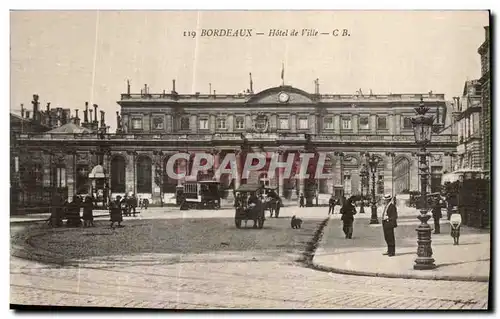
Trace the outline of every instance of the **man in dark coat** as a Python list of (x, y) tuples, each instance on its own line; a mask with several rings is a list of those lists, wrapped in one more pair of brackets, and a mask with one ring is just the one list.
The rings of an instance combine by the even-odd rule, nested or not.
[(441, 209), (442, 201), (440, 201), (436, 206), (432, 208), (432, 215), (434, 222), (434, 234), (440, 234), (440, 219), (442, 218), (442, 214)]
[(352, 202), (352, 198), (350, 198), (346, 201), (345, 201), (340, 211), (340, 214), (342, 214), (341, 220), (343, 221), (343, 230), (345, 234), (345, 238), (348, 239), (352, 239), (353, 228), (354, 216), (357, 213), (355, 207)]
[(114, 229), (114, 223), (116, 222), (118, 223), (118, 227), (121, 227), (121, 222), (123, 221), (121, 204), (122, 200), (121, 201), (121, 196), (117, 196), (115, 201), (111, 202), (110, 209), (110, 217), (111, 223), (110, 227)]
[(328, 215), (333, 214), (334, 214), (334, 212), (335, 206), (337, 202), (333, 194), (332, 195), (329, 200), (329, 208)]
[(300, 194), (299, 207), (305, 207), (305, 201), (304, 194), (302, 193)]
[(385, 204), (382, 215), (382, 222), (384, 237), (387, 244), (387, 252), (383, 254), (390, 257), (395, 256), (395, 241), (394, 230), (397, 226), (397, 209), (392, 200), (392, 196), (389, 194), (384, 195)]

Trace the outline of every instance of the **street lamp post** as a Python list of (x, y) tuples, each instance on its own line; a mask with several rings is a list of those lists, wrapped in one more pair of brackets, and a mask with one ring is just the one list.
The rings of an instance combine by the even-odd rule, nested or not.
[(366, 188), (366, 194), (368, 194), (369, 190), (368, 191), (367, 181), (369, 173), (368, 174), (368, 169), (366, 165), (367, 164), (363, 164), (360, 174), (361, 176), (361, 202), (360, 213), (364, 214), (365, 213), (364, 206), (365, 191), (364, 191)]
[(427, 189), (429, 170), (427, 159), (428, 153), (426, 149), (427, 145), (431, 143), (433, 124), (434, 119), (432, 115), (426, 115), (429, 109), (423, 102), (422, 97), (419, 107), (415, 108), (416, 116), (411, 120), (415, 136), (416, 144), (420, 147), (420, 151), (418, 152), (421, 187), (420, 205), (420, 216), (417, 218), (422, 222), (416, 229), (418, 236), (417, 242), (418, 246), (417, 253), (417, 257), (415, 260), (414, 269), (421, 270), (434, 269), (436, 266), (432, 257), (433, 254), (431, 244), (431, 228), (427, 222), (430, 218), (428, 214), (427, 195)]
[(378, 218), (377, 215), (377, 208), (375, 194), (376, 173), (378, 164), (379, 164), (379, 159), (372, 154), (371, 156), (367, 154), (368, 158), (368, 164), (370, 168), (370, 170), (372, 174), (372, 184), (371, 205), (371, 215), (370, 224), (379, 224)]

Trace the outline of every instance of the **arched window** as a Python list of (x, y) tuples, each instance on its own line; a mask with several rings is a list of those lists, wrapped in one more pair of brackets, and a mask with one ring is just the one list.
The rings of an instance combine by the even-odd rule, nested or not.
[(149, 157), (141, 156), (137, 158), (136, 168), (137, 176), (137, 193), (152, 193), (152, 161)]
[(394, 183), (395, 191), (394, 189), (395, 194), (412, 191), (410, 189), (410, 163), (409, 159), (403, 156), (400, 156), (395, 159), (394, 164)]
[(112, 159), (111, 164), (111, 192), (116, 193), (124, 193), (126, 189), (126, 179), (125, 181), (126, 168), (125, 159), (121, 156), (117, 156)]

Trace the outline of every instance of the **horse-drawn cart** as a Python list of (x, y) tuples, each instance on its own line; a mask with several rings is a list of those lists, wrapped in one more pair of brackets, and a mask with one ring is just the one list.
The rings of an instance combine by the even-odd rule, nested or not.
[(249, 220), (253, 220), (253, 228), (257, 228), (262, 229), (264, 224), (265, 218), (265, 208), (260, 198), (263, 191), (263, 187), (259, 185), (247, 184), (242, 185), (235, 191), (237, 200), (236, 204), (235, 213), (235, 224), (237, 228), (241, 228), (242, 220), (246, 225)]

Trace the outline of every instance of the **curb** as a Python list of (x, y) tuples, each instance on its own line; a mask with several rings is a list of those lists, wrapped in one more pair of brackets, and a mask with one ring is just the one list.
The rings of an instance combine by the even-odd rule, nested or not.
[[(449, 275), (441, 275), (437, 274), (433, 275), (423, 274), (422, 275), (416, 274), (408, 274), (388, 273), (380, 272), (358, 271), (344, 269), (318, 264), (314, 262), (314, 253), (309, 260), (304, 260), (310, 268), (320, 271), (341, 274), (348, 275), (373, 277), (392, 278), (407, 279), (430, 280), (452, 281), (475, 282), (489, 282), (490, 278), (489, 276), (479, 276), (469, 277)], [(321, 228), (321, 238), (322, 240), (323, 231), (327, 223)], [(314, 251), (322, 244), (320, 239)]]
[[(19, 224), (30, 223), (47, 222), (48, 220), (48, 218), (44, 218), (46, 219), (36, 219), (26, 220), (10, 221), (11, 224)], [(101, 215), (95, 215), (93, 216), (94, 218), (99, 217), (105, 217), (110, 215), (108, 214), (105, 214)]]
[(303, 263), (307, 265), (307, 266), (311, 266), (316, 251), (319, 246), (321, 240), (324, 232), (324, 229), (328, 223), (330, 219), (330, 215), (320, 223), (319, 224), (313, 235), (312, 239), (307, 243), (305, 251), (302, 254), (302, 256), (298, 261)]
[(489, 282), (489, 276), (484, 276), (468, 277), (448, 275), (433, 275), (401, 274), (390, 273), (361, 271), (355, 271), (326, 266), (311, 262), (310, 266), (315, 269), (320, 271), (340, 274), (360, 276), (392, 278), (409, 279), (430, 280), (453, 281), (476, 282)]

